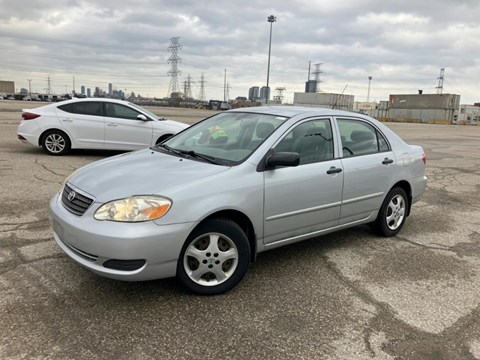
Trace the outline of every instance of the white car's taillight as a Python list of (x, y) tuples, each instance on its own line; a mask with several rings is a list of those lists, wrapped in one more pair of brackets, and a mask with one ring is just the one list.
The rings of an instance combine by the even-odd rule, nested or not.
[(23, 120), (29, 120), (37, 118), (41, 116), (41, 115), (36, 114), (27, 112), (23, 112), (22, 115)]

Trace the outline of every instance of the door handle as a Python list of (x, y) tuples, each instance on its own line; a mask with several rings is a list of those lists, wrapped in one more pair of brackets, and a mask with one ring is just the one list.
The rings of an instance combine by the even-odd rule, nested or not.
[(329, 174), (333, 174), (342, 172), (342, 169), (341, 168), (337, 168), (333, 166), (325, 173)]
[(394, 161), (393, 159), (385, 158), (382, 162), (382, 164), (387, 165), (393, 163)]
[(107, 126), (114, 127), (118, 126), (118, 124), (114, 123), (107, 123)]
[(62, 121), (67, 122), (73, 122), (73, 119), (67, 118), (62, 118)]

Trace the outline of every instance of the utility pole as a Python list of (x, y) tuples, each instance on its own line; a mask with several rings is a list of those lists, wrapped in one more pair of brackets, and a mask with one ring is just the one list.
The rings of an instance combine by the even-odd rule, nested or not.
[(367, 99), (367, 103), (369, 102), (370, 92), (370, 88), (372, 77), (373, 76), (369, 76), (368, 78), (369, 82), (368, 84)]
[(226, 75), (227, 71), (225, 67), (224, 72), (224, 103), (226, 100), (227, 84), (226, 79)]
[(270, 28), (269, 47), (268, 57), (267, 76), (267, 85), (266, 83), (267, 93), (266, 100), (265, 104), (268, 104), (269, 90), (269, 78), (270, 66), (271, 48), (272, 32), (272, 28), (273, 22), (276, 22), (276, 18), (274, 15), (270, 15), (267, 19), (267, 20), (270, 24)]

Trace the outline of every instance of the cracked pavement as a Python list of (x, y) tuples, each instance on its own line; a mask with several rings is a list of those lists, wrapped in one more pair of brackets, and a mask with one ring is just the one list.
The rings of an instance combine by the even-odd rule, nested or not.
[[(404, 228), (397, 237), (385, 239), (375, 236), (366, 225), (260, 254), (244, 280), (232, 291), (222, 296), (200, 297), (185, 293), (173, 279), (136, 283), (127, 283), (101, 278), (73, 263), (58, 248), (53, 240), (47, 213), (48, 200), (58, 191), (66, 177), (78, 167), (113, 154), (99, 151), (75, 151), (66, 157), (49, 157), (39, 149), (21, 143), (15, 138), (20, 112), (6, 109), (8, 102), (0, 102), (0, 188), (2, 204), (0, 208), (0, 359), (40, 358), (83, 359), (205, 358), (352, 359), (480, 359), (480, 127), (453, 126), (392, 123), (388, 125), (409, 143), (423, 145), (427, 156), (428, 189), (421, 201), (415, 204)], [(188, 109), (169, 109), (168, 116), (192, 122), (204, 115)]]

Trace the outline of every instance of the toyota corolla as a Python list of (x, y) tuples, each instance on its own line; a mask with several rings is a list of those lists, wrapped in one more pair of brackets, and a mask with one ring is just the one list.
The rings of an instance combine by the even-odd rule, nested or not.
[(50, 201), (50, 214), (56, 242), (70, 258), (97, 274), (116, 279), (133, 281), (175, 277), (190, 291), (201, 294), (219, 294), (239, 284), (257, 253), (360, 224), (371, 224), (373, 229), (382, 236), (395, 236), (402, 228), (414, 205), (426, 189), (425, 156), (422, 147), (407, 144), (384, 124), (364, 115), (335, 110), (288, 107), (265, 107), (233, 110), (214, 115), (188, 128), (166, 141), (150, 148), (105, 159), (80, 168), (68, 178), (58, 194)]

